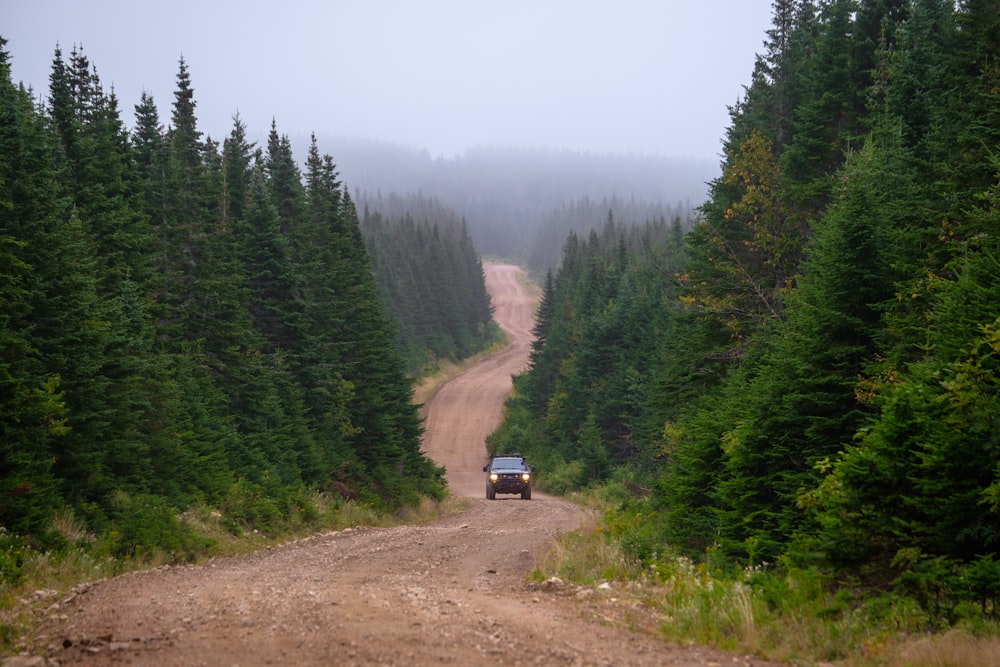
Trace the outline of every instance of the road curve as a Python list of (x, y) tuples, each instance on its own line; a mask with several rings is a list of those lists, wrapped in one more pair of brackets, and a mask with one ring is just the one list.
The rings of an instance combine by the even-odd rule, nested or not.
[(422, 450), (436, 463), (445, 467), (449, 486), (454, 495), (466, 497), (482, 497), (485, 492), (482, 468), (487, 459), (485, 439), (500, 423), (504, 401), (511, 391), (513, 375), (523, 370), (527, 364), (533, 336), (532, 332), (537, 299), (527, 285), (522, 268), (507, 264), (485, 263), (483, 268), (494, 311), (494, 319), (506, 334), (509, 342), (507, 347), (453, 378), (439, 388), (425, 407), (425, 436)]

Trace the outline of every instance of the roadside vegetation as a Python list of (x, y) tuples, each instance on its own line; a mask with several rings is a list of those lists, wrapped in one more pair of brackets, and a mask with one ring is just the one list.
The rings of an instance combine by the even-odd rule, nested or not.
[(599, 519), (594, 527), (561, 536), (551, 551), (538, 563), (530, 578), (538, 585), (554, 577), (576, 588), (581, 607), (598, 617), (675, 643), (708, 645), (796, 665), (839, 665), (843, 667), (962, 667), (1000, 663), (1000, 619), (982, 613), (979, 601), (971, 598), (956, 606), (954, 616), (946, 623), (906, 593), (890, 590), (870, 590), (858, 581), (845, 582), (829, 570), (762, 561), (752, 565), (727, 559), (716, 551), (698, 560), (666, 550), (637, 560), (624, 545), (638, 538), (642, 518), (621, 513), (620, 506), (629, 493), (617, 480), (568, 497), (591, 508)]
[(362, 201), (361, 230), (372, 256), (373, 272), (383, 302), (396, 329), (396, 348), (405, 360), (407, 373), (415, 377), (434, 370), (442, 363), (467, 358), (484, 350), (500, 340), (501, 334), (492, 318), (491, 303), (485, 285), (482, 264), (462, 217), (435, 200), (416, 195), (402, 196), (395, 195), (384, 198), (370, 198)]
[[(522, 452), (536, 469), (539, 488), (554, 493), (590, 492), (601, 517), (598, 531), (567, 537), (541, 571), (581, 582), (624, 581), (670, 639), (711, 643), (793, 662), (871, 665), (959, 665), (1000, 663), (1000, 175), (1000, 6), (993, 0), (905, 0), (897, 2), (775, 0), (773, 26), (724, 137), (722, 168), (695, 223), (678, 213), (635, 219), (620, 210), (566, 238), (559, 263), (545, 275), (529, 369), (516, 378), (503, 423), (487, 442), (490, 452)], [(46, 100), (11, 82), (9, 55), (0, 41), (0, 610), (30, 592), (138, 567), (191, 562), (318, 530), (385, 520), (444, 497), (443, 472), (419, 452), (421, 426), (408, 371), (484, 348), (495, 341), (478, 284), (441, 294), (435, 327), (400, 307), (398, 330), (385, 310), (428, 266), (474, 277), (478, 267), (462, 224), (368, 213), (379, 283), (360, 217), (332, 162), (312, 141), (302, 170), (274, 125), (265, 147), (252, 144), (239, 117), (222, 143), (201, 136), (190, 75), (182, 60), (167, 128), (150, 96), (139, 101), (131, 132), (82, 51), (56, 52)], [(419, 249), (420, 262), (393, 276), (403, 250)], [(17, 620), (0, 621), (0, 640), (9, 645), (18, 632)]]
[(662, 592), (655, 605), (667, 605), (663, 629), (669, 637), (735, 645), (785, 659), (891, 661), (933, 645), (943, 664), (997, 663), (961, 658), (960, 646), (995, 647), (1000, 611), (1000, 212), (1000, 70), (993, 55), (1000, 49), (1000, 12), (995, 2), (930, 0), (884, 3), (774, 2), (774, 21), (750, 85), (732, 110), (722, 169), (692, 230), (674, 219), (625, 220), (611, 211), (604, 228), (566, 238), (560, 263), (546, 275), (529, 369), (516, 379), (502, 425), (488, 440), (490, 451), (521, 451), (536, 466), (538, 487), (557, 493), (604, 488), (602, 537), (613, 555), (609, 569), (645, 579)]

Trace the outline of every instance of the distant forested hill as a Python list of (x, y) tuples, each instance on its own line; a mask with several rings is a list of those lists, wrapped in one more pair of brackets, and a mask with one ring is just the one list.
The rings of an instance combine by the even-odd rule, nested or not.
[(44, 103), (10, 80), (10, 57), (0, 40), (0, 533), (0, 577), (17, 570), (19, 548), (59, 544), (52, 517), (69, 513), (100, 537), (102, 552), (124, 557), (163, 549), (177, 556), (191, 547), (176, 513), (194, 504), (222, 508), (230, 525), (272, 531), (306, 519), (315, 491), (333, 491), (388, 510), (444, 491), (442, 472), (419, 452), (422, 426), (375, 280), (356, 209), (331, 160), (312, 140), (300, 168), (288, 139), (272, 126), (265, 145), (254, 145), (239, 117), (221, 143), (199, 132), (191, 77), (182, 59), (167, 118), (148, 95), (138, 101), (136, 128), (122, 126), (117, 99), (102, 86), (95, 67), (80, 50), (56, 54)]
[[(640, 216), (616, 210), (619, 219), (640, 224), (649, 217), (692, 218), (692, 210), (705, 202), (709, 182), (719, 174), (718, 160), (629, 154), (598, 154), (540, 149), (492, 147), (475, 148), (455, 157), (433, 157), (425, 150), (417, 150), (384, 143), (328, 137), (323, 142), (335, 147), (338, 163), (353, 192), (360, 191), (358, 196), (419, 195), (433, 198), (464, 216), (473, 243), (481, 254), (516, 258), (543, 272), (557, 259), (567, 230), (559, 226), (557, 235), (551, 226), (560, 210), (586, 202), (608, 202), (599, 216), (603, 223), (612, 202), (645, 209)], [(589, 227), (575, 229), (585, 235)]]
[(923, 615), (919, 627), (939, 627), (965, 615), (995, 615), (1000, 586), (1000, 94), (1000, 6), (997, 2), (914, 0), (905, 2), (774, 2), (774, 24), (744, 96), (732, 111), (722, 173), (712, 181), (702, 217), (688, 234), (656, 221), (635, 228), (609, 223), (588, 235), (569, 234), (559, 265), (546, 282), (530, 369), (517, 379), (504, 424), (491, 438), (491, 449), (524, 451), (547, 473), (538, 480), (559, 491), (613, 478), (622, 501), (610, 523), (623, 548), (640, 563), (681, 554), (718, 565), (776, 563), (843, 575), (850, 591), (903, 592)]

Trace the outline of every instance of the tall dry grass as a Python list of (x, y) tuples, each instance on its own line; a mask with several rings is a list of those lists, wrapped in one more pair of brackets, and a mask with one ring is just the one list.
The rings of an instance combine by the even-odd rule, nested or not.
[(894, 637), (879, 645), (865, 647), (861, 654), (845, 662), (845, 667), (985, 667), (1000, 665), (1000, 636), (976, 636), (964, 630), (952, 630), (941, 634), (916, 637)]

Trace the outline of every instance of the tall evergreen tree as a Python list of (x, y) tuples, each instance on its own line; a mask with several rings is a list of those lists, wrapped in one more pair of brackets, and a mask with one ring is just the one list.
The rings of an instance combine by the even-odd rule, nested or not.
[[(481, 263), (469, 237), (467, 227), (457, 214), (432, 201), (412, 197), (400, 200), (400, 204), (413, 208), (400, 219), (387, 219), (382, 213), (366, 210), (361, 225), (372, 259), (375, 278), (389, 315), (397, 329), (397, 347), (406, 359), (409, 372), (416, 374), (439, 359), (463, 358), (491, 343), (496, 333)], [(417, 221), (413, 215), (428, 216)]]
[(795, 108), (792, 136), (782, 156), (787, 181), (785, 194), (797, 204), (801, 216), (814, 217), (828, 204), (834, 175), (842, 162), (844, 153), (859, 131), (854, 113), (860, 104), (866, 86), (852, 77), (852, 35), (855, 0), (829, 0), (821, 5), (818, 24), (819, 31), (803, 72), (803, 94)]
[(726, 437), (726, 478), (718, 488), (726, 507), (723, 534), (737, 544), (753, 536), (761, 553), (773, 558), (783, 550), (789, 537), (804, 529), (804, 518), (797, 508), (798, 493), (819, 483), (816, 464), (836, 455), (852, 438), (863, 422), (864, 413), (856, 398), (856, 381), (879, 351), (882, 305), (894, 296), (894, 276), (886, 253), (893, 230), (904, 212), (908, 194), (903, 167), (891, 150), (870, 144), (850, 158), (842, 173), (843, 191), (837, 198), (838, 206), (830, 210), (821, 222), (786, 320), (775, 327), (776, 339), (766, 347), (743, 403), (745, 411)]
[(0, 38), (0, 215), (0, 523), (15, 534), (39, 535), (46, 532), (51, 515), (61, 504), (61, 496), (52, 471), (52, 453), (68, 432), (66, 403), (60, 387), (61, 376), (47, 368), (44, 359), (46, 342), (35, 336), (35, 305), (46, 296), (44, 267), (36, 268), (43, 259), (39, 245), (49, 240), (61, 247), (60, 237), (45, 239), (43, 234), (52, 216), (68, 214), (68, 201), (50, 185), (58, 179), (50, 165), (52, 143), (43, 120), (36, 112), (28, 92), (13, 85), (6, 40)]
[(720, 181), (712, 185), (719, 197), (705, 205), (705, 219), (692, 231), (691, 260), (686, 277), (688, 302), (701, 308), (732, 333), (732, 355), (740, 354), (747, 338), (758, 326), (783, 316), (783, 296), (791, 286), (803, 253), (806, 231), (802, 226), (802, 219), (787, 207), (783, 199), (783, 176), (771, 142), (761, 133), (755, 131), (739, 148), (731, 153)]
[(926, 161), (925, 168), (929, 176), (938, 171), (937, 166), (951, 151), (944, 143), (945, 138), (941, 134), (943, 115), (951, 85), (947, 72), (948, 60), (945, 55), (953, 50), (954, 28), (954, 3), (947, 0), (914, 0), (906, 21), (900, 29), (900, 53), (892, 68), (888, 100), (890, 111), (902, 120), (902, 130), (905, 146), (914, 152), (915, 158)]
[[(866, 397), (880, 414), (863, 430), (857, 443), (850, 446), (813, 498), (823, 526), (827, 552), (836, 563), (854, 565), (872, 563), (885, 567), (896, 560), (900, 570), (917, 565), (922, 558), (948, 557), (965, 563), (985, 554), (996, 554), (1000, 543), (995, 498), (1000, 450), (995, 428), (998, 401), (997, 310), (1000, 269), (996, 236), (987, 234), (972, 242), (957, 262), (955, 279), (942, 281), (932, 299), (923, 357), (875, 376)], [(979, 223), (998, 219), (995, 206), (988, 213), (975, 213)], [(994, 203), (1000, 187), (994, 186), (987, 196)]]

